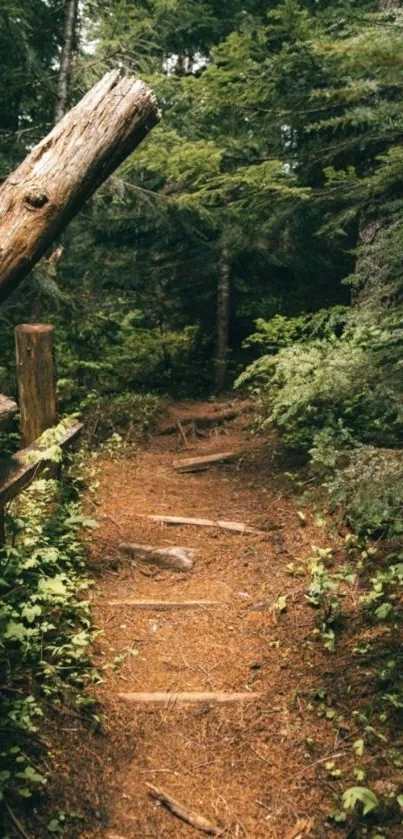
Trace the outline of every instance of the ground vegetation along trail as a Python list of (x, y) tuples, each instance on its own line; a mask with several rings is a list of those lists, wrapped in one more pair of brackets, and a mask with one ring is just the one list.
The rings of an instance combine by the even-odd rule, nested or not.
[[(261, 838), (328, 837), (336, 835), (326, 821), (328, 803), (322, 783), (315, 783), (321, 758), (334, 752), (334, 734), (323, 725), (321, 748), (314, 758), (307, 751), (306, 705), (316, 680), (311, 648), (303, 643), (313, 624), (304, 604), (304, 581), (290, 578), (285, 569), (293, 558), (309, 553), (310, 542), (324, 540), (312, 524), (301, 528), (294, 503), (273, 479), (273, 441), (252, 441), (246, 429), (248, 416), (241, 416), (217, 428), (209, 426), (200, 438), (187, 431), (187, 450), (181, 434), (157, 434), (146, 448), (128, 459), (102, 458), (99, 470), (99, 527), (92, 560), (99, 584), (94, 603), (97, 623), (104, 628), (99, 650), (100, 661), (113, 664), (97, 695), (106, 712), (111, 757), (105, 771), (104, 830), (90, 835), (111, 839), (193, 837), (198, 831), (158, 802), (148, 784), (164, 792), (223, 831), (220, 836)], [(148, 565), (118, 551), (121, 540), (164, 547), (177, 545), (195, 550), (195, 564), (191, 572), (180, 573)], [(245, 453), (237, 460), (196, 473), (180, 474), (171, 466), (174, 458), (204, 455), (235, 448)], [(212, 527), (183, 526), (173, 527), (148, 519), (148, 515), (172, 515), (244, 522), (258, 531), (242, 534)], [(286, 598), (287, 612), (276, 608), (279, 598)], [(212, 407), (198, 406), (204, 414)]]

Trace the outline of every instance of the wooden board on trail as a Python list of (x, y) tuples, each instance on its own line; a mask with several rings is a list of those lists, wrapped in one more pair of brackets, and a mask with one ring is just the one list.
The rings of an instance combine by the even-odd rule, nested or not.
[(136, 692), (118, 693), (119, 698), (133, 704), (144, 705), (162, 705), (168, 707), (176, 705), (209, 704), (232, 704), (255, 701), (260, 698), (261, 694), (252, 692), (209, 692), (187, 691), (177, 693), (165, 691), (163, 692)]
[(203, 610), (213, 608), (219, 605), (218, 601), (200, 600), (179, 601), (137, 600), (127, 598), (127, 599), (112, 600), (108, 601), (108, 606), (117, 607), (129, 607), (135, 610), (148, 611)]
[(194, 557), (195, 551), (189, 548), (177, 547), (161, 548), (143, 544), (122, 542), (119, 546), (121, 551), (131, 554), (138, 560), (167, 569), (186, 572), (192, 570), (194, 563)]
[(264, 531), (259, 530), (249, 526), (244, 523), (221, 520), (201, 519), (189, 517), (182, 517), (158, 515), (149, 515), (148, 518), (154, 521), (170, 525), (177, 526), (187, 525), (201, 527), (216, 527), (222, 529), (239, 533), (245, 533), (266, 535)]
[(183, 459), (174, 461), (172, 465), (175, 470), (180, 473), (203, 471), (207, 469), (211, 466), (234, 460), (242, 453), (235, 451), (229, 451), (209, 455)]

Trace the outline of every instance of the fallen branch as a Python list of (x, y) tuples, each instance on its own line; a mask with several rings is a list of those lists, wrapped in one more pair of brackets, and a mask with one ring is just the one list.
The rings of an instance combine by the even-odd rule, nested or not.
[(147, 518), (157, 522), (159, 522), (174, 526), (189, 525), (201, 527), (217, 527), (221, 529), (227, 530), (240, 533), (246, 533), (266, 535), (263, 531), (250, 527), (243, 523), (221, 520), (200, 519), (188, 517), (183, 517), (156, 515), (148, 515)]
[(177, 472), (182, 473), (200, 471), (207, 469), (212, 465), (234, 460), (235, 459), (240, 456), (240, 452), (232, 451), (224, 452), (212, 454), (204, 456), (183, 459), (173, 462), (173, 467)]
[(177, 817), (188, 824), (205, 833), (211, 835), (218, 835), (222, 834), (222, 829), (214, 825), (203, 816), (198, 814), (185, 805), (177, 801), (162, 790), (158, 789), (151, 784), (147, 783), (149, 794), (152, 798), (158, 801), (171, 811)]
[(188, 448), (187, 438), (186, 437), (183, 427), (180, 421), (178, 419), (177, 425), (183, 444), (185, 448)]
[(297, 823), (287, 834), (285, 839), (303, 839), (303, 837), (309, 835), (314, 825), (314, 818), (299, 819)]
[(131, 554), (140, 560), (150, 564), (177, 571), (188, 571), (192, 570), (194, 563), (194, 551), (189, 548), (176, 547), (162, 548), (142, 544), (121, 542), (119, 546), (123, 552)]

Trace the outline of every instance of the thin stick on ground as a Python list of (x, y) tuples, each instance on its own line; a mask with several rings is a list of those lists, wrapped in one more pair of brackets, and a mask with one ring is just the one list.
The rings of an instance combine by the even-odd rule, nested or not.
[(199, 830), (207, 834), (218, 836), (222, 834), (223, 829), (214, 825), (203, 816), (196, 813), (188, 807), (172, 798), (170, 795), (148, 783), (149, 794), (152, 798), (158, 801), (166, 807), (175, 815), (182, 820)]
[(180, 421), (178, 419), (177, 426), (178, 430), (184, 446), (184, 448), (188, 448), (188, 444), (186, 436), (182, 425)]
[(12, 822), (14, 826), (23, 838), (24, 839), (31, 839), (30, 835), (26, 832), (23, 826), (14, 813), (7, 802), (8, 801), (4, 801), (5, 807)]

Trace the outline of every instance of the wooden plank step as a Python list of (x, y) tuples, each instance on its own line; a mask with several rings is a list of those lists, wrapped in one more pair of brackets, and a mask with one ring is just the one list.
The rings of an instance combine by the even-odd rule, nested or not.
[(207, 469), (212, 465), (230, 461), (240, 456), (240, 452), (234, 451), (230, 451), (206, 455), (197, 457), (181, 459), (173, 462), (173, 467), (177, 472), (181, 473), (199, 471)]
[(249, 526), (244, 523), (221, 520), (214, 520), (198, 518), (163, 515), (147, 515), (146, 517), (154, 521), (169, 525), (174, 525), (178, 526), (187, 525), (201, 527), (214, 527), (239, 533), (249, 533), (254, 534), (267, 535), (265, 532)]
[(182, 610), (201, 610), (213, 608), (219, 605), (218, 601), (201, 600), (187, 601), (178, 601), (138, 600), (128, 598), (126, 599), (119, 599), (108, 601), (108, 606), (115, 607), (130, 607), (136, 610), (147, 611), (159, 611)]
[(210, 704), (231, 704), (255, 701), (262, 695), (260, 693), (246, 692), (201, 692), (195, 691), (189, 692), (185, 691), (176, 693), (163, 691), (165, 692), (135, 692), (119, 693), (118, 697), (123, 700), (138, 705), (163, 705), (167, 707), (175, 705)]

